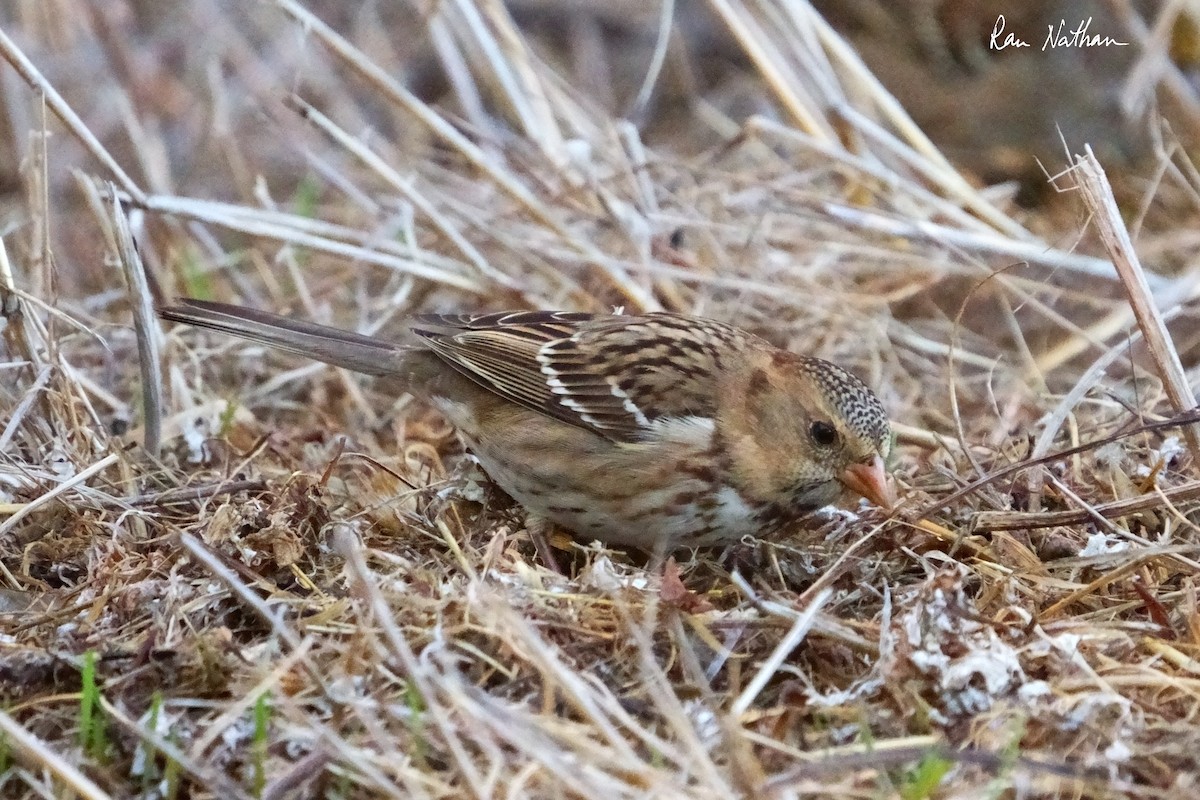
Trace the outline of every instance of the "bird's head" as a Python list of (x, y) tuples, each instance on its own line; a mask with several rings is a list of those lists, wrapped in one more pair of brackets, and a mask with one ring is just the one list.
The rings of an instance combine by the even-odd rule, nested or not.
[(731, 473), (737, 487), (748, 500), (810, 510), (832, 503), (847, 489), (889, 510), (894, 503), (884, 466), (890, 451), (892, 436), (886, 413), (878, 397), (859, 379), (840, 367), (820, 359), (777, 351), (748, 354), (744, 364), (731, 372), (721, 389), (718, 433), (729, 452)]

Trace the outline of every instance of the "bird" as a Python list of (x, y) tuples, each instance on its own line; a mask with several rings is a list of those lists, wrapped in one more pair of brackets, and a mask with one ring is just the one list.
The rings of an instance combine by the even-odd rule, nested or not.
[(361, 373), (398, 379), (404, 390), (444, 414), (490, 478), (542, 525), (557, 525), (581, 539), (654, 553), (730, 544), (752, 537), (768, 537), (850, 493), (890, 510), (895, 502), (885, 467), (893, 442), (888, 415), (877, 395), (855, 375), (830, 361), (789, 352), (729, 323), (665, 312), (630, 315), (541, 310), (413, 316), (404, 341), (379, 338), (237, 305), (181, 297), (176, 305), (158, 309), (162, 319), (225, 333)]

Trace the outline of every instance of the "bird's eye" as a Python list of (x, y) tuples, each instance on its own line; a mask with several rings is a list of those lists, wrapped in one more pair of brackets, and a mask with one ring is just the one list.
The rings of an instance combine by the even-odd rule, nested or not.
[(816, 444), (823, 447), (828, 447), (834, 445), (838, 440), (838, 434), (835, 428), (828, 423), (821, 421), (816, 421), (811, 424), (809, 431), (811, 437)]

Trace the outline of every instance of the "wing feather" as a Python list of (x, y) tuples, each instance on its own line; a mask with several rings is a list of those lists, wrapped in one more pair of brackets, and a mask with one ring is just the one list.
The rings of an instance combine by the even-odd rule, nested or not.
[(592, 430), (615, 441), (639, 441), (654, 430), (656, 420), (677, 416), (711, 417), (714, 412), (716, 377), (724, 360), (761, 341), (727, 325), (669, 314), (634, 316), (593, 315), (584, 313), (535, 311), (480, 315), (425, 316), (416, 319), (411, 329), (448, 364), (487, 389), (507, 399), (560, 420)]

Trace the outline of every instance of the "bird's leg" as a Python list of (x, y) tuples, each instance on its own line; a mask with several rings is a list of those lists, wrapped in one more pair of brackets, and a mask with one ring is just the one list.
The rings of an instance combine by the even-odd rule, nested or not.
[(536, 551), (543, 564), (552, 571), (562, 575), (566, 574), (559, 566), (553, 553), (553, 549), (549, 539), (549, 535), (552, 526), (549, 520), (539, 515), (529, 512), (526, 518), (526, 528), (533, 542)]

